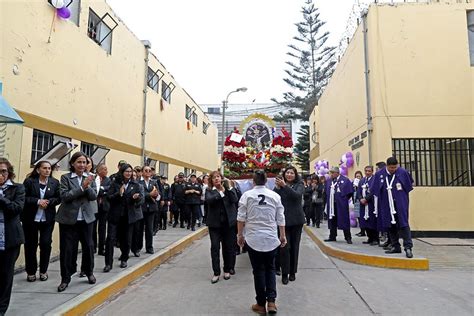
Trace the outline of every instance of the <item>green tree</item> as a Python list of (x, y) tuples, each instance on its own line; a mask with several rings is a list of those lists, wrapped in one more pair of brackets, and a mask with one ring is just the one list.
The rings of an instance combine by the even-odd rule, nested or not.
[(310, 140), (309, 129), (309, 125), (302, 125), (300, 131), (296, 132), (298, 136), (296, 145), (294, 147), (295, 158), (296, 164), (300, 166), (303, 171), (309, 172), (310, 168), (309, 153), (309, 144)]
[(293, 37), (294, 43), (287, 46), (291, 49), (286, 54), (291, 57), (286, 63), (290, 68), (285, 70), (287, 77), (283, 79), (292, 90), (284, 93), (282, 101), (278, 101), (273, 97), (273, 101), (285, 108), (285, 111), (274, 118), (278, 121), (285, 121), (291, 119), (301, 120), (307, 122), (313, 108), (317, 103), (334, 70), (335, 64), (335, 47), (327, 46), (326, 42), (330, 33), (323, 31), (324, 22), (319, 18), (320, 14), (318, 8), (316, 8), (312, 0), (305, 0), (302, 9), (303, 20), (296, 24), (298, 35)]

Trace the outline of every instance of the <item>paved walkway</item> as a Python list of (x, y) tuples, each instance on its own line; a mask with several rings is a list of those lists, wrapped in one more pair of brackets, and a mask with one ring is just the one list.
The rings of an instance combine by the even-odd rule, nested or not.
[[(430, 262), (430, 269), (465, 269), (469, 271), (474, 271), (474, 247), (469, 245), (466, 241), (464, 246), (443, 246), (433, 245), (428, 242), (430, 238), (414, 239), (413, 241), (413, 250), (414, 258), (427, 258)], [(367, 237), (357, 237), (355, 234), (359, 232), (359, 228), (351, 229), (353, 244), (349, 245), (344, 239), (342, 231), (338, 231), (337, 242), (328, 242), (327, 245), (340, 249), (363, 254), (397, 258), (406, 258), (405, 254), (402, 249), (402, 254), (386, 254), (382, 247), (366, 245), (362, 242), (367, 240)], [(319, 228), (309, 227), (321, 240), (328, 238), (329, 234), (326, 223)], [(402, 244), (402, 239), (399, 240)], [(455, 237), (453, 241), (457, 240)]]
[[(297, 280), (282, 286), (281, 279), (277, 277), (279, 315), (371, 315), (375, 314), (390, 315), (472, 315), (474, 311), (474, 293), (472, 269), (416, 271), (376, 268), (353, 264), (330, 258), (321, 253), (312, 240), (304, 232), (302, 239)], [(113, 298), (90, 314), (95, 315), (254, 315), (249, 309), (254, 300), (253, 282), (249, 260), (246, 254), (237, 256), (236, 275), (227, 281), (222, 279), (216, 284), (211, 284), (210, 244), (209, 237), (204, 237), (182, 253), (159, 267), (153, 273), (138, 280), (125, 291)]]
[[(49, 280), (44, 282), (38, 280), (34, 283), (26, 282), (26, 273), (20, 273), (15, 276), (12, 297), (7, 315), (42, 315), (76, 297), (82, 293), (95, 287), (87, 283), (87, 278), (79, 278), (77, 274), (73, 276), (68, 288), (62, 293), (57, 293), (57, 287), (60, 282), (60, 277), (59, 260), (50, 264), (48, 273), (49, 275)], [(158, 232), (154, 239), (155, 253), (177, 241), (190, 233), (189, 230), (178, 228), (168, 228), (167, 230)], [(115, 260), (113, 269), (108, 273), (103, 273), (104, 261), (104, 257), (96, 255), (94, 273), (97, 279), (96, 286), (110, 279), (119, 273), (128, 270), (119, 268), (119, 261)], [(151, 255), (142, 251), (140, 258), (132, 257), (127, 261), (130, 268)], [(120, 255), (120, 250), (116, 248), (114, 252), (115, 259)], [(78, 264), (78, 268), (80, 268), (80, 255), (79, 253)]]

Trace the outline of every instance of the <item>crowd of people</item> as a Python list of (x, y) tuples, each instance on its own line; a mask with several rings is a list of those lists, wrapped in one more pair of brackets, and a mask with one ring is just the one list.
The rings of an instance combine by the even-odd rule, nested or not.
[[(392, 156), (386, 163), (378, 163), (376, 174), (371, 166), (364, 167), (365, 178), (358, 171), (353, 181), (340, 174), (338, 166), (331, 169), (329, 179), (312, 175), (303, 180), (294, 166), (287, 167), (276, 177), (274, 191), (265, 188), (266, 174), (258, 170), (254, 175), (254, 188), (242, 194), (237, 182), (225, 178), (217, 171), (199, 177), (192, 173), (187, 179), (181, 171), (169, 185), (165, 176), (158, 176), (152, 166), (134, 167), (121, 159), (117, 172), (109, 176), (107, 166), (102, 163), (94, 167), (92, 159), (80, 151), (72, 155), (69, 164), (70, 170), (58, 180), (53, 177), (53, 167), (49, 161), (39, 161), (22, 184), (16, 183), (13, 167), (7, 159), (0, 157), (0, 314), (5, 313), (9, 303), (13, 280), (14, 266), (20, 252), (20, 245), (24, 243), (25, 269), (28, 282), (36, 282), (39, 266), (39, 281), (47, 281), (55, 221), (59, 224), (61, 282), (56, 290), (65, 291), (77, 269), (79, 242), (83, 251), (79, 276), (86, 278), (88, 283), (95, 284), (94, 267), (94, 255), (104, 256), (104, 273), (112, 270), (115, 247), (120, 249), (120, 268), (126, 268), (130, 254), (139, 257), (143, 248), (149, 254), (154, 254), (153, 237), (159, 230), (166, 230), (169, 225), (194, 231), (196, 226), (207, 225), (211, 244), (212, 283), (218, 282), (221, 275), (220, 251), (223, 259), (223, 278), (228, 281), (235, 272), (236, 255), (248, 251), (253, 269), (257, 303), (251, 308), (257, 312), (276, 312), (276, 294), (275, 275), (281, 275), (281, 282), (285, 285), (296, 280), (301, 235), (304, 224), (318, 228), (327, 217), (329, 228), (328, 243), (336, 240), (337, 230), (342, 230), (347, 243), (352, 243), (349, 209), (352, 202), (361, 230), (360, 234), (369, 237), (365, 244), (383, 246), (389, 254), (402, 252), (398, 237), (402, 237), (407, 258), (412, 258), (412, 245), (408, 220), (408, 194), (413, 189), (411, 177)], [(38, 245), (40, 250), (39, 265), (36, 257)], [(385, 237), (387, 242), (380, 244), (380, 238)]]

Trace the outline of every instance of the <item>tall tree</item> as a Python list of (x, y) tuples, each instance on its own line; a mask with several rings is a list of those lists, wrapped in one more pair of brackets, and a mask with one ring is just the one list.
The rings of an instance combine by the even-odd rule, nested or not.
[(303, 20), (295, 24), (297, 29), (298, 35), (293, 37), (294, 43), (287, 46), (291, 49), (286, 54), (291, 57), (286, 63), (290, 68), (285, 70), (287, 76), (283, 79), (292, 90), (284, 93), (282, 101), (272, 100), (287, 109), (283, 113), (276, 116), (275, 120), (284, 121), (290, 119), (295, 119), (304, 121), (308, 121), (309, 117), (314, 106), (315, 106), (334, 70), (335, 62), (335, 47), (327, 46), (326, 42), (330, 33), (322, 30), (325, 22), (321, 20), (319, 10), (315, 6), (312, 0), (305, 0), (302, 9)]
[(300, 166), (303, 171), (310, 171), (309, 152), (309, 143), (310, 139), (309, 130), (309, 125), (302, 125), (300, 131), (296, 132), (298, 136), (296, 145), (294, 146), (295, 158), (296, 164)]

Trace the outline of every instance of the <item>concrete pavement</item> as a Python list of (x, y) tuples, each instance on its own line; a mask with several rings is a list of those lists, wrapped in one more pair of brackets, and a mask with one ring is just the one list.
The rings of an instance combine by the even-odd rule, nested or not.
[[(277, 277), (279, 315), (368, 315), (372, 314), (393, 315), (472, 315), (474, 311), (474, 286), (473, 271), (464, 267), (445, 269), (433, 269), (429, 271), (412, 271), (377, 268), (353, 264), (328, 257), (321, 252), (307, 235), (303, 234), (297, 280), (286, 285), (282, 285), (281, 278)], [(211, 284), (210, 243), (208, 237), (204, 237), (181, 254), (163, 264), (154, 272), (138, 281), (91, 313), (97, 315), (253, 315), (249, 307), (254, 301), (253, 282), (249, 260), (246, 254), (237, 256), (236, 275), (227, 281), (222, 279), (216, 284)]]
[[(60, 277), (59, 260), (51, 263), (48, 270), (49, 280), (42, 282), (38, 280), (32, 283), (26, 281), (26, 276), (24, 272), (15, 275), (12, 296), (7, 315), (42, 315), (56, 309), (62, 305), (75, 300), (80, 296), (101, 286), (105, 283), (119, 276), (119, 274), (126, 274), (136, 266), (145, 261), (152, 256), (156, 256), (161, 251), (173, 244), (184, 237), (190, 235), (191, 231), (179, 228), (169, 228), (165, 231), (159, 231), (154, 238), (154, 243), (155, 255), (146, 254), (143, 250), (139, 259), (132, 255), (128, 262), (128, 268), (124, 269), (119, 268), (119, 262), (117, 259), (120, 254), (120, 250), (116, 248), (114, 254), (114, 268), (108, 273), (103, 273), (102, 270), (104, 266), (104, 257), (96, 255), (95, 262), (94, 273), (97, 279), (97, 283), (93, 285), (88, 284), (87, 278), (79, 278), (78, 274), (74, 274), (67, 290), (61, 293), (57, 293), (57, 287), (60, 282)], [(80, 267), (81, 255), (79, 253), (78, 260), (78, 270)]]

